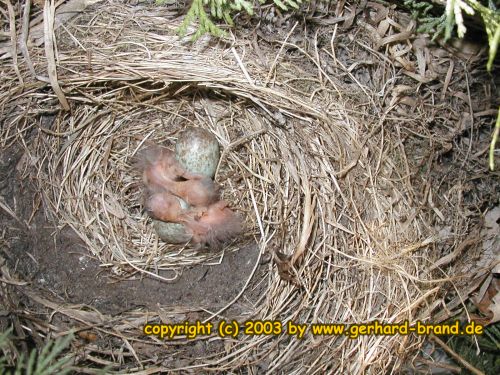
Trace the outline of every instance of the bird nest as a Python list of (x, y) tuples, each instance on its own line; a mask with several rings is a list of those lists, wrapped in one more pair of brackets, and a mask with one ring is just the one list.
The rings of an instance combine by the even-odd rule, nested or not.
[[(437, 217), (453, 215), (453, 195), (438, 209), (429, 186), (422, 202), (422, 176), (415, 172), (423, 151), (405, 138), (421, 130), (413, 115), (395, 109), (403, 91), (393, 94), (391, 107), (358, 81), (364, 77), (355, 75), (338, 60), (332, 45), (321, 50), (322, 61), (286, 39), (274, 52), (262, 46), (215, 45), (205, 38), (192, 45), (174, 34), (179, 21), (160, 8), (134, 7), (113, 3), (94, 7), (93, 13), (79, 15), (74, 22), (57, 31), (56, 38), (44, 37), (57, 46), (57, 60), (35, 45), (29, 48), (35, 72), (43, 77), (46, 66), (58, 66), (48, 77), (52, 90), (41, 84), (23, 92), (9, 91), (9, 98), (27, 109), (11, 113), (1, 136), (4, 144), (22, 139), (26, 152), (22, 165), (42, 192), (44, 207), (58, 225), (71, 227), (101, 264), (122, 277), (136, 273), (174, 282), (184, 267), (209, 262), (252, 245), (259, 250), (253, 271), (267, 258), (273, 259), (266, 271), (266, 289), (248, 316), (254, 319), (289, 321), (304, 323), (362, 323), (376, 320), (387, 323), (430, 319), (450, 279), (444, 269), (433, 265), (444, 256), (442, 244), (448, 240), (434, 223)], [(142, 205), (141, 177), (133, 167), (136, 153), (147, 140), (173, 149), (178, 133), (188, 125), (208, 129), (217, 139), (223, 151), (215, 179), (222, 187), (223, 197), (245, 220), (245, 233), (224, 247), (199, 252), (191, 246), (170, 245), (159, 240)], [(163, 358), (163, 366), (180, 369), (199, 368), (230, 371), (255, 366), (266, 357), (265, 371), (301, 369), (311, 373), (328, 369), (352, 373), (377, 372), (400, 367), (404, 352), (420, 341), (412, 336), (362, 336), (355, 340), (339, 336), (306, 336), (301, 341), (284, 333), (274, 336), (242, 336), (226, 343), (223, 352), (199, 357), (188, 366)], [(137, 311), (121, 314), (121, 323), (113, 326), (116, 339), (145, 340), (139, 328), (147, 321), (164, 321), (168, 313)], [(391, 82), (392, 64), (365, 45), (381, 43), (370, 39), (370, 29), (361, 32), (366, 41), (356, 44), (356, 52), (373, 60), (372, 81)], [(104, 323), (103, 316), (67, 308), (70, 317), (97, 326)], [(452, 232), (459, 233), (465, 227), (464, 220), (455, 214)], [(148, 343), (161, 347), (166, 343), (148, 337)], [(21, 69), (19, 74), (29, 78), (29, 72)], [(144, 362), (136, 351), (133, 360)], [(251, 284), (252, 272), (244, 286)], [(264, 65), (265, 55), (272, 54)]]

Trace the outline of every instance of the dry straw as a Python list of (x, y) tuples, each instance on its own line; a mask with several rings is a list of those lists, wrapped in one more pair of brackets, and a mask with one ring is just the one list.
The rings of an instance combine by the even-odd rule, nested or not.
[[(57, 66), (45, 82), (35, 81), (25, 65), (20, 68), (25, 81), (24, 90), (20, 90), (16, 72), (11, 69), (0, 98), (3, 111), (2, 145), (19, 140), (25, 147), (24, 167), (43, 194), (43, 205), (60, 226), (70, 225), (102, 264), (125, 276), (139, 272), (172, 281), (183, 266), (207, 261), (207, 255), (159, 242), (141, 205), (140, 178), (133, 169), (134, 157), (146, 139), (173, 147), (178, 131), (189, 125), (206, 128), (216, 136), (224, 151), (216, 179), (223, 185), (224, 197), (246, 217), (247, 235), (226, 248), (237, 251), (243, 244), (255, 242), (262, 256), (272, 254), (274, 265), (267, 274), (268, 289), (248, 317), (307, 323), (360, 323), (376, 320), (387, 323), (428, 319), (448, 278), (445, 274), (425, 272), (438, 256), (431, 251), (442, 238), (436, 235), (410, 181), (412, 161), (407, 159), (399, 125), (407, 120), (381, 108), (377, 94), (372, 92), (336, 58), (334, 26), (321, 53), (332, 64), (328, 68), (318, 56), (305, 51), (287, 39), (273, 53), (268, 47), (234, 43), (229, 47), (204, 40), (193, 45), (177, 38), (174, 31), (178, 24), (163, 8), (125, 5), (115, 1), (79, 15), (56, 31), (53, 62), (40, 46), (29, 46), (35, 72), (43, 77), (48, 66)], [(302, 341), (284, 334), (278, 336), (245, 337), (225, 342), (225, 349), (187, 365), (163, 362), (164, 366), (185, 370), (205, 369), (231, 371), (241, 370), (292, 373), (322, 373), (326, 370), (348, 373), (378, 373), (401, 365), (402, 354), (415, 348), (416, 338), (409, 336), (366, 336), (353, 340), (344, 337), (307, 335)], [(166, 344), (140, 336), (140, 326), (147, 321), (163, 320), (180, 312), (132, 312), (113, 318), (74, 307), (57, 310), (123, 342), (138, 369), (149, 362), (133, 350), (130, 341), (161, 347)], [(360, 40), (358, 50), (380, 65), (380, 75), (372, 79), (390, 82), (395, 71), (391, 62)], [(116, 365), (95, 356), (108, 356), (90, 343), (88, 360)], [(50, 301), (32, 295), (38, 303), (56, 309)], [(352, 78), (353, 86), (341, 82), (341, 76)], [(67, 101), (72, 110), (59, 111)], [(160, 270), (170, 270), (169, 277)]]

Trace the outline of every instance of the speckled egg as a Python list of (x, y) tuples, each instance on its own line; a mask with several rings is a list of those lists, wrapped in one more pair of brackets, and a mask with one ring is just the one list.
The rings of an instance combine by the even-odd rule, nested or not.
[(219, 162), (220, 154), (219, 144), (215, 136), (205, 129), (192, 127), (188, 127), (179, 134), (175, 149), (175, 155), (180, 164), (190, 172), (204, 175), (213, 179)]
[[(160, 239), (167, 243), (176, 244), (184, 244), (191, 240), (192, 236), (188, 232), (183, 224), (167, 222), (162, 221), (153, 219), (153, 226)], [(189, 208), (189, 205), (181, 198), (177, 197), (183, 209)]]
[(153, 219), (153, 226), (156, 232), (162, 241), (173, 244), (185, 244), (192, 239), (192, 235), (187, 232), (186, 227), (182, 224), (167, 222), (162, 221)]

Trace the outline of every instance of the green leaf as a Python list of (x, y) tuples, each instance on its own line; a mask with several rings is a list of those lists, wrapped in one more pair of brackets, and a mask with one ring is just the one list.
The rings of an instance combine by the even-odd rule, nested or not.
[(300, 8), (299, 7), (299, 5), (295, 2), (292, 0), (286, 0), (286, 3), (292, 7), (296, 9)]
[(288, 9), (284, 3), (283, 3), (279, 0), (274, 0), (275, 4), (280, 8), (286, 11), (288, 10)]
[(451, 34), (453, 27), (455, 24), (454, 8), (455, 4), (455, 0), (447, 0), (446, 10), (445, 13), (446, 17), (445, 30), (445, 41), (451, 38)]

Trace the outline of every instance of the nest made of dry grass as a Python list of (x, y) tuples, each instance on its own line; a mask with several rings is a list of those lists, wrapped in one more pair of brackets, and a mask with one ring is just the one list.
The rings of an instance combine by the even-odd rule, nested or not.
[[(111, 2), (96, 6), (92, 15), (81, 14), (57, 33), (57, 60), (47, 62), (43, 49), (32, 45), (29, 52), (37, 75), (44, 76), (47, 64), (57, 63), (57, 82), (61, 90), (33, 81), (24, 65), (19, 73), (28, 82), (22, 91), (12, 83), (19, 79), (13, 70), (0, 100), (4, 107), (15, 101), (20, 108), (5, 116), (2, 140), (4, 146), (18, 139), (25, 144), (24, 168), (40, 189), (45, 207), (60, 225), (69, 225), (83, 239), (94, 256), (117, 273), (127, 275), (138, 272), (172, 281), (183, 266), (207, 261), (222, 254), (199, 254), (189, 248), (160, 243), (141, 207), (140, 178), (132, 167), (137, 151), (146, 140), (172, 147), (177, 133), (187, 125), (201, 126), (214, 134), (224, 150), (216, 179), (223, 186), (224, 198), (246, 217), (247, 234), (224, 250), (235, 251), (244, 244), (255, 241), (261, 254), (272, 254), (277, 267), (270, 268), (267, 291), (249, 317), (306, 323), (321, 322), (360, 323), (376, 320), (388, 323), (429, 319), (437, 307), (445, 287), (452, 281), (443, 267), (430, 273), (435, 262), (443, 256), (441, 244), (451, 239), (436, 231), (436, 217), (448, 215), (454, 233), (464, 233), (467, 222), (451, 208), (456, 195), (450, 194), (447, 205), (437, 208), (429, 185), (422, 203), (422, 192), (412, 179), (419, 151), (411, 150), (412, 159), (408, 158), (403, 134), (416, 123), (414, 116), (398, 110), (397, 105), (407, 90), (392, 85), (392, 106), (384, 106), (384, 98), (391, 99), (389, 92), (375, 92), (359, 81), (366, 78), (361, 71), (356, 77), (337, 57), (333, 47), (337, 28), (332, 30), (328, 44), (314, 56), (285, 39), (265, 68), (259, 55), (271, 52), (260, 46), (212, 44), (205, 39), (192, 46), (173, 33), (180, 21), (172, 19), (166, 10)], [(366, 336), (353, 340), (342, 337), (307, 337), (300, 341), (284, 334), (277, 337), (242, 337), (226, 344), (225, 352), (210, 358), (199, 358), (195, 364), (177, 368), (233, 371), (254, 365), (266, 357), (266, 371), (321, 373), (326, 370), (353, 373), (386, 371), (401, 366), (404, 352), (413, 349), (420, 340), (409, 336)], [(377, 63), (378, 74), (369, 73), (372, 86), (384, 88), (398, 78), (393, 60), (383, 58), (368, 45), (385, 45), (408, 40), (414, 26), (410, 21), (404, 36), (396, 26), (390, 40), (370, 40), (365, 32), (355, 51)], [(137, 311), (122, 316), (122, 323), (102, 330), (128, 340), (140, 340), (137, 328), (146, 321), (161, 320), (163, 314)], [(105, 324), (107, 317), (87, 312), (83, 318), (77, 309), (66, 309), (69, 317), (86, 320), (93, 326)], [(172, 271), (172, 277), (160, 276), (165, 269)], [(353, 83), (348, 85), (338, 77), (348, 77)], [(70, 111), (59, 111), (66, 101)]]

